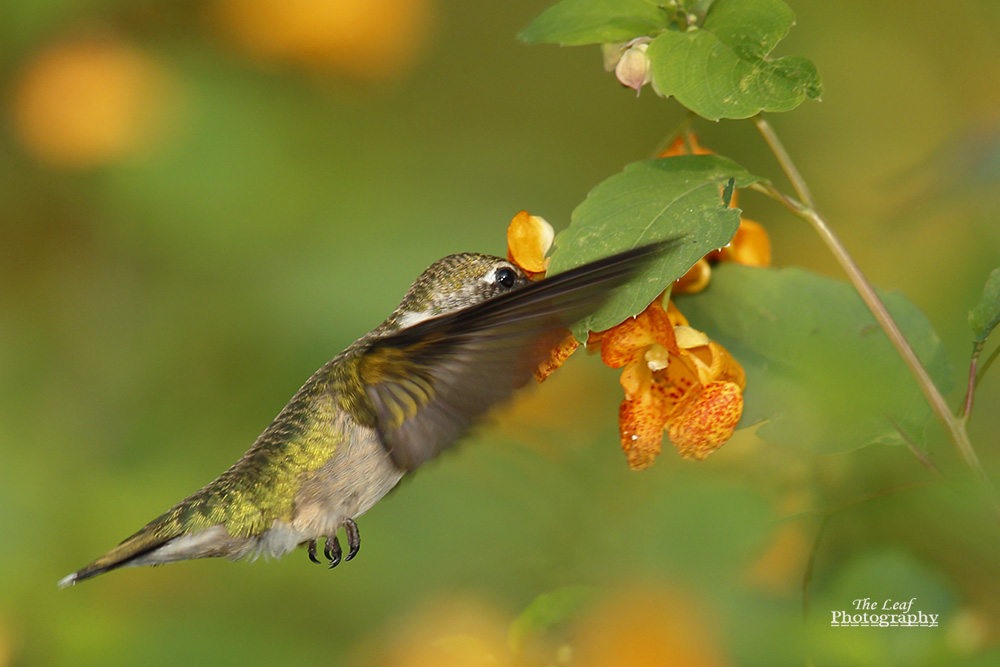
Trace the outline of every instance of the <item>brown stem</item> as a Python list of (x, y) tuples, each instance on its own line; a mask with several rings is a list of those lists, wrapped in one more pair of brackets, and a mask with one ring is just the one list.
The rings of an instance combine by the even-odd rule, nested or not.
[(758, 114), (753, 120), (758, 130), (772, 151), (801, 200), (797, 201), (785, 195), (770, 183), (763, 184), (765, 192), (778, 200), (795, 214), (809, 222), (821, 237), (847, 274), (850, 280), (904, 362), (914, 376), (932, 411), (945, 429), (961, 457), (986, 490), (996, 510), (1000, 514), (1000, 502), (977, 456), (965, 429), (965, 423), (953, 414), (944, 398), (858, 265), (818, 211), (811, 193), (803, 178), (775, 132), (763, 117)]
[(834, 514), (832, 512), (827, 514), (822, 518), (812, 545), (803, 576), (802, 591), (802, 613), (804, 622), (809, 620), (811, 586), (816, 560), (818, 555), (821, 542), (829, 522)]
[(886, 417), (906, 444), (909, 450), (920, 463), (931, 472), (940, 476), (941, 472), (929, 457), (901, 427), (897, 422), (890, 417)]
[(751, 188), (777, 200), (794, 214), (810, 223), (820, 236), (847, 274), (851, 282), (900, 356), (915, 378), (934, 415), (945, 429), (960, 456), (986, 490), (996, 510), (1000, 515), (1000, 502), (972, 446), (962, 422), (950, 410), (945, 400), (897, 325), (856, 263), (822, 216), (812, 208), (784, 194), (769, 182), (754, 184)]
[(977, 382), (977, 368), (978, 360), (984, 346), (984, 342), (974, 342), (973, 351), (970, 360), (970, 366), (965, 399), (959, 418), (963, 422), (967, 422), (971, 415), (973, 404), (973, 400)]
[(814, 211), (818, 211), (814, 198), (804, 179), (771, 126), (760, 114), (753, 118), (753, 122), (775, 156), (794, 189), (801, 202)]

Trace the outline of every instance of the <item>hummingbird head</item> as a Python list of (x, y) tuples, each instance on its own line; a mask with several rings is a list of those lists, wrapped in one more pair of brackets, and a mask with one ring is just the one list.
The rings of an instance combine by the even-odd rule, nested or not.
[(392, 330), (407, 328), (421, 321), (466, 308), (496, 296), (528, 284), (530, 280), (520, 268), (503, 258), (475, 253), (462, 253), (450, 255), (434, 263), (423, 272), (411, 286), (399, 305), (386, 321), (385, 326)]

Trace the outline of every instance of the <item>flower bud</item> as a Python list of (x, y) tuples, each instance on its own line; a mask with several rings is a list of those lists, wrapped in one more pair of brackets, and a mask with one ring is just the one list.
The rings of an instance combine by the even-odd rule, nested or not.
[(651, 62), (646, 53), (648, 43), (638, 43), (628, 48), (622, 55), (615, 68), (615, 73), (618, 80), (624, 85), (635, 90), (638, 95), (642, 86), (650, 82), (652, 77), (651, 70)]

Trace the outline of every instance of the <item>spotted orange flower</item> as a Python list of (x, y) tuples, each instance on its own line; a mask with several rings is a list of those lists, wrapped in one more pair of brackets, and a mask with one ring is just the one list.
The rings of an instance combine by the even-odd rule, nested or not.
[[(683, 458), (702, 460), (731, 438), (742, 413), (745, 376), (742, 368), (723, 347), (692, 327), (671, 301), (664, 309), (662, 294), (641, 313), (603, 332), (590, 332), (587, 345), (593, 349), (599, 347), (602, 359), (609, 367), (623, 369), (620, 381), (626, 395), (618, 411), (621, 444), (630, 467), (637, 470), (650, 467), (660, 452), (664, 430)], [(522, 211), (512, 221), (508, 229), (508, 258), (535, 278), (543, 277), (547, 262), (544, 257), (552, 242), (552, 228), (545, 220)], [(568, 330), (565, 339), (538, 368), (535, 375), (540, 382), (557, 369), (580, 345)]]
[[(741, 218), (739, 228), (731, 241), (726, 247), (710, 252), (689, 269), (687, 273), (676, 281), (672, 289), (672, 293), (698, 293), (709, 284), (712, 264), (729, 261), (744, 265), (762, 267), (769, 266), (771, 261), (771, 249), (769, 237), (763, 226), (752, 220)], [(696, 134), (688, 133), (683, 137), (677, 137), (668, 148), (660, 153), (657, 157), (668, 157), (691, 154), (696, 155), (706, 155), (714, 152), (700, 145)], [(730, 208), (737, 208), (738, 193), (734, 190), (730, 204)]]
[(626, 395), (619, 409), (619, 427), (622, 446), (631, 469), (648, 468), (660, 452), (663, 432), (667, 432), (669, 439), (684, 458), (702, 460), (717, 449), (731, 437), (742, 413), (745, 376), (742, 368), (723, 347), (692, 327), (671, 302), (664, 310), (661, 299), (656, 299), (643, 312), (607, 331), (592, 335), (594, 341), (600, 341), (602, 361), (612, 368), (624, 368), (620, 381)]

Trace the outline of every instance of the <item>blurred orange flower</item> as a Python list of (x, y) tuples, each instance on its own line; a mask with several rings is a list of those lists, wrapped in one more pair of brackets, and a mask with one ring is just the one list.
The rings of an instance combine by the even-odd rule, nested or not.
[(432, 23), (432, 0), (214, 0), (211, 9), (214, 20), (225, 35), (239, 47), (262, 61), (290, 64), (317, 70), (332, 71), (363, 81), (385, 81), (407, 72), (426, 42)]
[(595, 604), (592, 610), (576, 623), (571, 664), (583, 667), (718, 667), (730, 663), (722, 649), (716, 629), (718, 624), (697, 600), (670, 590), (663, 590), (647, 584), (633, 585), (609, 594)]
[(561, 623), (535, 625), (525, 632), (520, 618), (512, 619), (489, 600), (464, 595), (424, 602), (358, 645), (347, 662), (374, 667), (538, 667), (545, 665), (572, 665), (579, 667), (719, 667), (730, 663), (720, 647), (716, 617), (700, 599), (646, 581), (621, 585), (595, 596), (593, 600), (568, 613)]
[[(710, 252), (689, 269), (687, 273), (676, 281), (672, 289), (673, 293), (682, 294), (700, 292), (708, 285), (711, 273), (711, 265), (720, 262), (730, 261), (744, 265), (762, 267), (769, 266), (771, 261), (771, 245), (766, 231), (758, 222), (741, 218), (739, 228), (731, 241), (726, 247)], [(667, 149), (660, 153), (657, 157), (668, 157), (691, 154), (696, 155), (708, 155), (714, 152), (699, 145), (696, 134), (689, 132), (683, 137), (677, 137)], [(730, 204), (730, 208), (737, 208), (738, 199), (735, 189)]]
[(357, 653), (348, 663), (385, 667), (490, 667), (513, 666), (512, 656), (507, 645), (507, 616), (486, 601), (468, 596), (458, 596), (425, 603), (398, 620), (396, 626), (383, 631), (385, 635), (359, 647)]
[(162, 137), (177, 106), (177, 86), (165, 68), (148, 55), (116, 39), (107, 37), (76, 37), (48, 47), (29, 61), (13, 91), (13, 122), (15, 131), (26, 149), (42, 161), (61, 167), (85, 167), (105, 164), (143, 153), (156, 145)]

